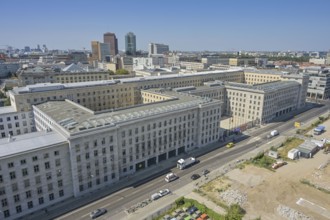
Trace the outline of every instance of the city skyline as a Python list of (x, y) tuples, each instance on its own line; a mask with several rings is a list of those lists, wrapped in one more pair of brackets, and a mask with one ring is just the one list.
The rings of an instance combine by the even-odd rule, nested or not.
[[(2, 2), (4, 23), (2, 27), (4, 31), (0, 36), (0, 49), (8, 45), (21, 49), (25, 46), (36, 48), (37, 44), (41, 45), (45, 44), (50, 49), (73, 49), (80, 50), (84, 49), (91, 50), (90, 41), (102, 41), (104, 33), (111, 32), (116, 34), (118, 41), (118, 49), (125, 51), (125, 35), (129, 32), (133, 32), (137, 37), (137, 50), (147, 50), (150, 42), (170, 45), (171, 50), (194, 51), (208, 50), (213, 51), (237, 51), (241, 50), (268, 51), (286, 50), (329, 51), (330, 45), (326, 36), (330, 35), (330, 30), (326, 28), (330, 17), (327, 10), (330, 5), (329, 1), (322, 0), (312, 1), (269, 1), (265, 4), (262, 0), (246, 1), (241, 0), (235, 2), (223, 1), (209, 1), (205, 2), (195, 1), (182, 1), (178, 2), (171, 0), (162, 5), (156, 5), (151, 1), (136, 2), (132, 0), (121, 2), (110, 2), (99, 0), (92, 3), (88, 1), (80, 1), (78, 6), (75, 2), (59, 0), (53, 5), (46, 5), (41, 1), (37, 0), (32, 3), (18, 0)], [(125, 10), (129, 4), (130, 10)]]

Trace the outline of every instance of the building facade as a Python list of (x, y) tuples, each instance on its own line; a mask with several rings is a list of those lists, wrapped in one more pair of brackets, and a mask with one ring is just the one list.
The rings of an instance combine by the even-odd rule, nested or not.
[(118, 53), (118, 41), (115, 34), (114, 33), (107, 32), (106, 34), (105, 32), (103, 36), (104, 42), (105, 43), (110, 45), (110, 55), (113, 57), (117, 55)]
[(103, 62), (101, 61), (106, 61), (110, 62), (110, 45), (107, 43), (102, 43), (98, 41), (93, 41), (91, 42), (92, 52), (92, 58), (93, 60), (97, 60)]
[[(74, 83), (81, 82), (96, 81), (109, 80), (110, 76), (108, 71), (97, 71), (93, 70), (89, 71), (82, 69), (77, 70), (73, 71), (65, 71), (65, 69), (57, 71), (51, 68), (47, 69), (43, 68), (33, 68), (32, 70), (26, 69), (28, 70), (21, 70), (17, 73), (18, 77), (19, 86), (24, 86), (36, 84), (41, 83)], [(70, 65), (75, 65), (74, 63)]]
[(125, 46), (126, 54), (129, 55), (136, 55), (136, 35), (134, 33), (130, 32), (125, 35)]
[(229, 70), (224, 70), (210, 71), (186, 74), (175, 74), (152, 77), (141, 77), (102, 81), (86, 82), (63, 84), (58, 83), (29, 85), (25, 87), (19, 87), (9, 91), (9, 95), (12, 105), (16, 111), (32, 111), (32, 105), (50, 101), (69, 99), (95, 111), (119, 108), (141, 103), (141, 89), (156, 88), (163, 88), (172, 87), (172, 88), (188, 86), (201, 86), (204, 82), (218, 80), (237, 82), (243, 82), (243, 71), (237, 67)]
[(169, 52), (169, 46), (164, 44), (153, 43), (149, 43), (149, 56), (156, 55), (165, 54), (163, 53)]
[(0, 139), (0, 198), (2, 205), (0, 215), (0, 219), (16, 219), (25, 215), (44, 208), (69, 198), (73, 196), (71, 168), (70, 161), (70, 151), (68, 142), (60, 134), (53, 132), (44, 132), (44, 131), (21, 135), (14, 138)]
[(11, 106), (7, 106), (5, 107), (1, 107), (0, 110), (0, 139), (5, 138), (9, 136), (14, 136), (22, 134), (29, 133), (36, 131), (34, 120), (33, 113), (32, 111), (28, 112), (18, 112)]

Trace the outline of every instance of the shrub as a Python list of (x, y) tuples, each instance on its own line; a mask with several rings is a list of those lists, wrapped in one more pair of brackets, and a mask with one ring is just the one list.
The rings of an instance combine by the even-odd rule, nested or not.
[(181, 197), (175, 200), (175, 202), (177, 207), (179, 206), (183, 206), (181, 205), (185, 204), (185, 202), (184, 197)]

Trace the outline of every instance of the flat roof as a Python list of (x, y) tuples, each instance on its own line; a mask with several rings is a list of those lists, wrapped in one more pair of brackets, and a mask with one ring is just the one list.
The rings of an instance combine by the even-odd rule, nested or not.
[(14, 108), (13, 106), (3, 106), (5, 107), (0, 107), (0, 114), (4, 114), (13, 113), (17, 112)]
[[(171, 91), (162, 91), (162, 95), (170, 97), (170, 99), (163, 101), (126, 107), (127, 108), (104, 110), (106, 111), (95, 112), (69, 100), (61, 101), (51, 101), (34, 106), (43, 112), (68, 132), (73, 133), (100, 127), (113, 127), (119, 124), (132, 121), (151, 116), (157, 116), (171, 112), (182, 110), (193, 107), (197, 107), (201, 104), (205, 104), (213, 102), (219, 102), (221, 101), (182, 93), (178, 93)], [(152, 93), (153, 92), (160, 94), (159, 90), (152, 89), (147, 91)]]
[(103, 86), (117, 84), (122, 83), (120, 84), (126, 83), (156, 80), (187, 77), (206, 75), (210, 74), (223, 73), (227, 73), (240, 71), (244, 70), (242, 68), (234, 67), (227, 70), (218, 70), (208, 71), (189, 73), (182, 73), (165, 75), (157, 76), (152, 76), (138, 77), (118, 79), (114, 80), (92, 81), (87, 82), (67, 83), (66, 84), (62, 83), (45, 83), (30, 85), (23, 87), (16, 87), (11, 90), (14, 94), (30, 93), (37, 92), (50, 91), (54, 91), (64, 89), (69, 89), (87, 87), (99, 86)]
[(238, 89), (258, 91), (270, 92), (280, 90), (284, 88), (290, 87), (293, 86), (297, 86), (301, 85), (297, 82), (295, 81), (276, 81), (272, 82), (269, 82), (261, 84), (253, 84), (253, 85), (241, 83), (227, 82), (226, 81), (225, 88)]
[(246, 68), (245, 67), (244, 72), (251, 73), (269, 74), (279, 75), (283, 75), (284, 74), (289, 72), (284, 72), (276, 70), (266, 69), (260, 69), (250, 68)]
[(56, 132), (49, 132), (41, 131), (39, 132), (35, 132), (14, 136), (12, 136), (10, 141), (6, 138), (0, 139), (0, 158), (6, 157), (21, 153), (38, 149), (44, 147), (49, 147), (53, 145), (58, 144), (65, 143), (67, 139), (63, 137), (63, 136)]
[(305, 142), (298, 146), (298, 150), (304, 153), (311, 153), (317, 146), (316, 144), (310, 141), (305, 141)]

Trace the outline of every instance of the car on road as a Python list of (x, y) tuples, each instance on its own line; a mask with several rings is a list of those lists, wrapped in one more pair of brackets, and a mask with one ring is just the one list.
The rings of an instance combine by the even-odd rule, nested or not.
[(159, 193), (161, 196), (164, 196), (170, 193), (170, 190), (168, 189), (162, 189), (164, 190), (160, 190)]
[(106, 213), (107, 213), (107, 209), (103, 208), (99, 208), (101, 209), (97, 209), (91, 212), (90, 215), (91, 218), (94, 219)]
[(234, 147), (235, 144), (232, 142), (228, 143), (226, 146), (227, 148), (231, 148)]
[(153, 193), (155, 194), (151, 195), (151, 199), (154, 200), (156, 200), (162, 197), (163, 196), (159, 193)]
[(202, 175), (207, 175), (210, 171), (206, 169), (202, 170)]
[(195, 180), (201, 177), (200, 176), (199, 174), (193, 174), (191, 177), (192, 180)]

